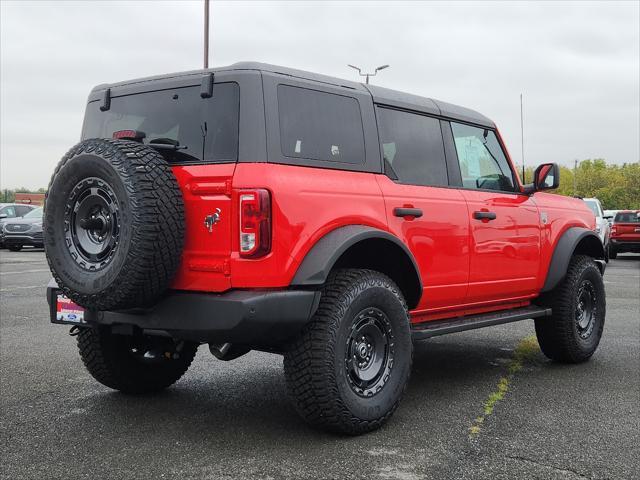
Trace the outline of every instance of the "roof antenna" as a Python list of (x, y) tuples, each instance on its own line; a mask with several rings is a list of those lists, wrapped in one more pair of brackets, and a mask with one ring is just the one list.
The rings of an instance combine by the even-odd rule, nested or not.
[(525, 182), (525, 167), (524, 150), (523, 117), (523, 96), (521, 92), (520, 97), (520, 106), (521, 128), (521, 144), (522, 166), (522, 179), (523, 185)]

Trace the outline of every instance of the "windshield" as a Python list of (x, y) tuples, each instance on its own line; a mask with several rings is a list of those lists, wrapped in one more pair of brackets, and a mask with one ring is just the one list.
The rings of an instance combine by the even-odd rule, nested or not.
[(589, 207), (596, 217), (599, 217), (600, 215), (597, 203), (591, 200), (585, 200), (585, 202), (587, 205)]
[(615, 215), (614, 223), (640, 223), (639, 212), (622, 212)]
[(28, 213), (24, 215), (24, 218), (42, 218), (43, 214), (43, 209), (44, 208), (40, 207), (32, 210)]
[(135, 131), (137, 137), (145, 144), (164, 144), (160, 151), (170, 162), (237, 162), (238, 148), (239, 89), (237, 83), (221, 83), (214, 85), (212, 98), (200, 98), (200, 87), (187, 87), (122, 96), (114, 96), (111, 100), (110, 109), (104, 112), (100, 110), (101, 101), (89, 102), (86, 111), (83, 138), (114, 138), (114, 133), (129, 130)]

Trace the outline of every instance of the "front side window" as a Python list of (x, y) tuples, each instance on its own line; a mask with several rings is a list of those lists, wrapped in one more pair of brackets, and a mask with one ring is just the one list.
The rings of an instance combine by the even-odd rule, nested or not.
[(16, 215), (15, 207), (11, 206), (6, 206), (8, 207), (5, 207), (0, 210), (0, 214), (5, 215), (7, 219), (8, 218), (12, 218), (17, 216)]
[(511, 168), (494, 132), (488, 129), (451, 122), (451, 126), (462, 177), (463, 187), (475, 189), (503, 191), (515, 192), (515, 184)]
[(447, 186), (448, 180), (443, 141), (439, 120), (432, 117), (379, 107), (377, 113), (379, 132), (385, 165), (385, 170), (401, 183), (428, 186)]
[(104, 112), (100, 110), (101, 101), (90, 102), (87, 108), (83, 134), (83, 138), (112, 138), (114, 133), (129, 130), (138, 132), (141, 141), (146, 144), (152, 143), (174, 145), (178, 147), (175, 151), (166, 149), (160, 150), (171, 162), (237, 162), (238, 150), (239, 86), (235, 83), (214, 84), (212, 97), (203, 99), (200, 95), (200, 87), (188, 87), (112, 97), (110, 109)]
[(360, 108), (358, 102), (355, 98), (286, 85), (278, 85), (278, 102), (281, 150), (283, 155), (288, 157), (355, 164), (363, 164), (365, 159), (364, 136)]

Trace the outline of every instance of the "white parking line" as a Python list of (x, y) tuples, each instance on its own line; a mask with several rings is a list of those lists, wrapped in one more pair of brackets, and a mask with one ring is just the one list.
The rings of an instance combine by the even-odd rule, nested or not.
[(10, 288), (2, 289), (0, 289), (0, 292), (10, 292), (18, 290), (28, 289), (41, 288), (46, 288), (46, 285), (38, 285), (34, 286), (22, 286)]
[(47, 269), (34, 269), (32, 270), (12, 271), (4, 272), (0, 272), (0, 275), (23, 274), (26, 273), (37, 273), (48, 272), (51, 270)]

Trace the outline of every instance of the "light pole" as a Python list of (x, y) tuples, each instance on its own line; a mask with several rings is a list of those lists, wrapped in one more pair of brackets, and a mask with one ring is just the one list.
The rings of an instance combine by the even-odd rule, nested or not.
[(362, 73), (361, 69), (359, 67), (349, 64), (347, 66), (354, 69), (358, 71), (359, 75), (362, 76), (366, 77), (366, 84), (369, 84), (369, 77), (372, 76), (376, 76), (377, 72), (381, 70), (385, 69), (389, 67), (389, 65), (383, 65), (376, 68), (373, 73)]
[(209, 0), (204, 0), (204, 69), (208, 69), (209, 61)]

